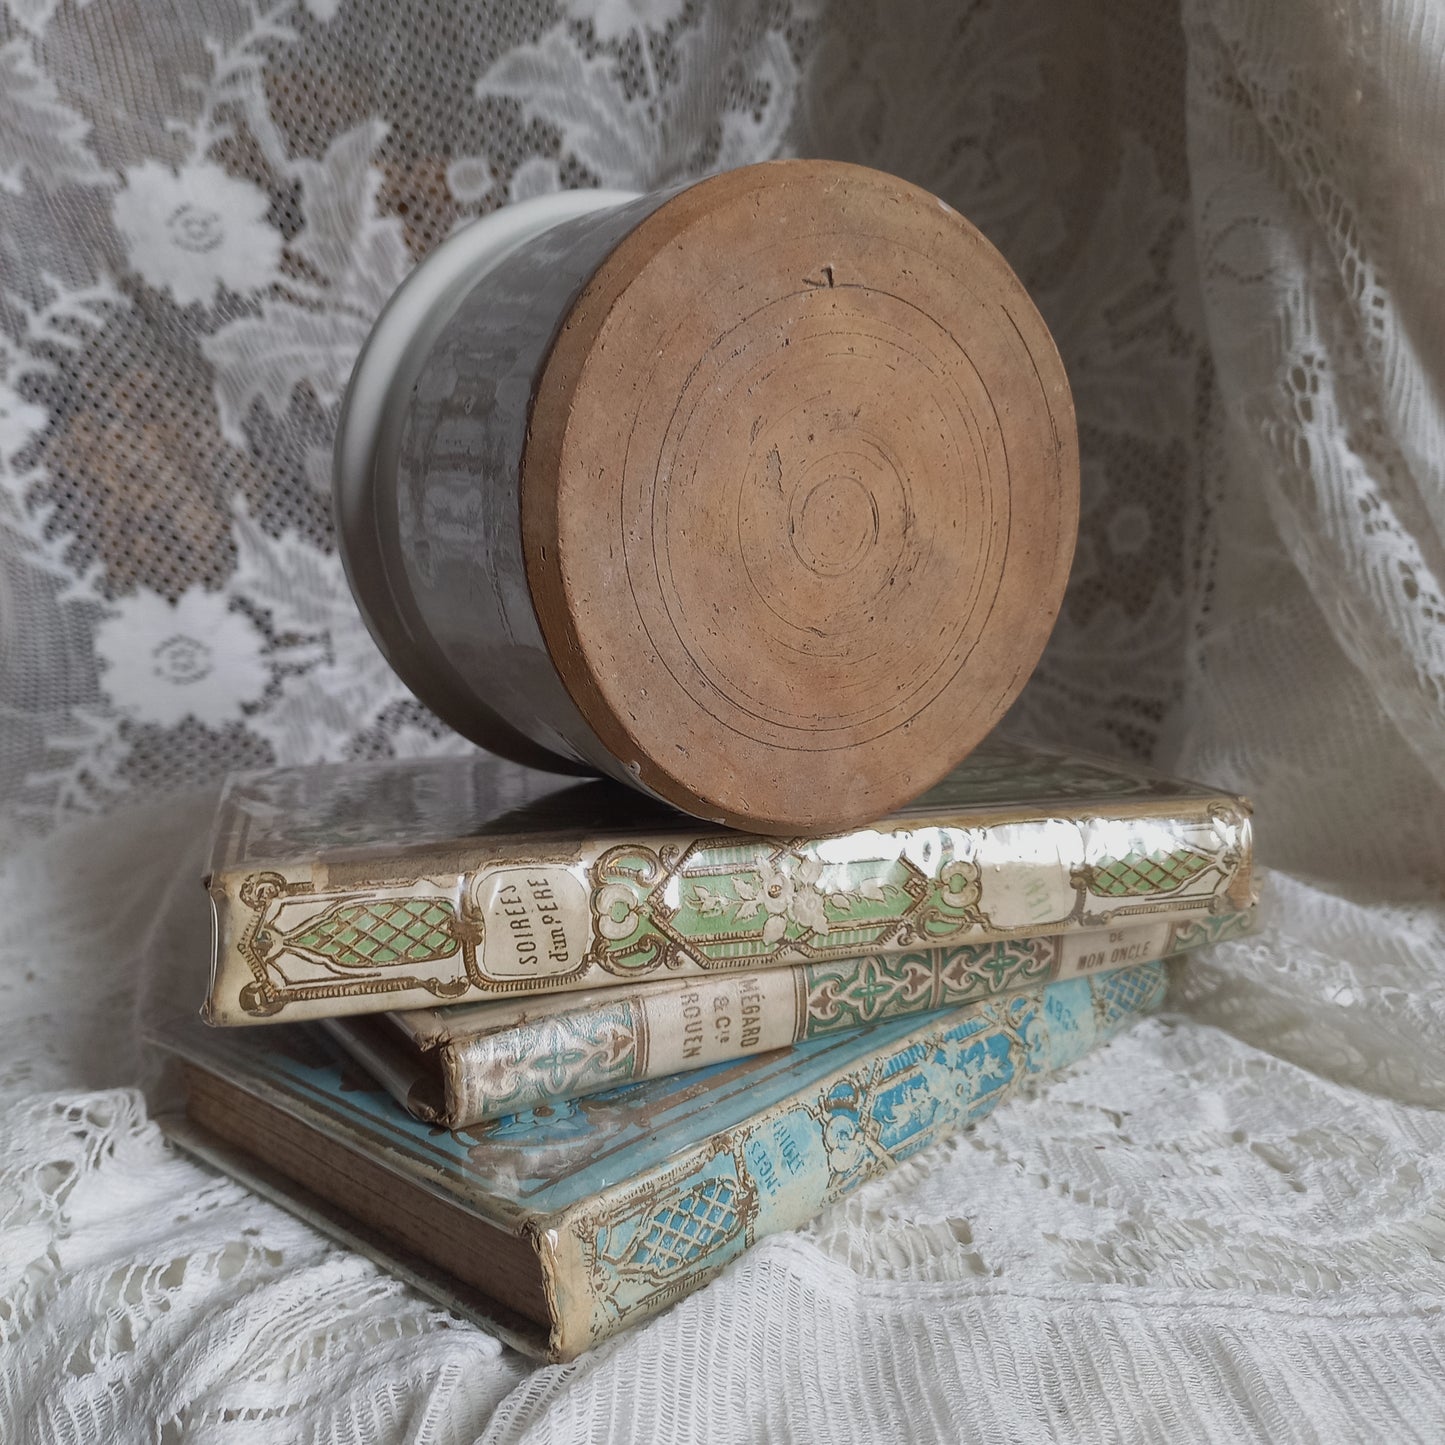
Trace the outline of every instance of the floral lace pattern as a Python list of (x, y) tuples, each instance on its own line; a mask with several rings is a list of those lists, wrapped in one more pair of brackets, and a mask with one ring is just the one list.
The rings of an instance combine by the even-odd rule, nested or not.
[[(1438, 285), (1445, 117), (1439, 18), (1420, 0), (1379, 11), (1306, 0), (1183, 0), (1181, 13), (1135, 0), (1104, 7), (1003, 0), (492, 0), (391, 9), (372, 0), (226, 0), (180, 8), (116, 0), (8, 0), (0, 14), (0, 903), (0, 1438), (603, 1441), (660, 1420), (674, 1439), (820, 1438), (1434, 1440), (1445, 1434), (1445, 1091), (1442, 1087), (1445, 834), (1445, 294)], [(1078, 561), (1054, 641), (1012, 722), (1047, 739), (1176, 766), (1255, 797), (1261, 852), (1276, 868), (1265, 931), (1190, 961), (1172, 1012), (791, 1236), (764, 1242), (702, 1293), (570, 1367), (535, 1369), (250, 1194), (167, 1151), (152, 1118), (168, 1097), (137, 1037), (146, 1018), (195, 1001), (209, 923), (196, 879), (214, 779), (231, 767), (463, 749), (394, 679), (359, 620), (334, 551), (329, 450), (348, 370), (379, 308), (412, 265), (460, 224), (510, 201), (576, 185), (653, 189), (712, 169), (788, 153), (835, 156), (895, 171), (934, 190), (976, 221), (1021, 273), (1055, 334), (1075, 388), (1084, 472)], [(829, 895), (806, 884), (749, 899), (773, 930), (817, 926)]]
[[(7, 307), (0, 321), (0, 461), (4, 468), (7, 569), (69, 645), (60, 661), (23, 679), (26, 725), (3, 743), (4, 801), (31, 832), (151, 789), (204, 780), (229, 766), (449, 748), (454, 742), (400, 687), (370, 645), (342, 580), (329, 513), (329, 454), (341, 391), (372, 319), (417, 259), (467, 217), (567, 184), (654, 188), (709, 169), (802, 150), (894, 169), (936, 190), (982, 224), (1032, 285), (1072, 368), (1084, 437), (1086, 527), (1060, 639), (1021, 714), (1045, 732), (1065, 704), (1088, 741), (1143, 756), (1155, 748), (1184, 689), (1179, 661), (1201, 545), (1190, 440), (1206, 356), (1195, 318), (1172, 284), (1188, 239), (1184, 202), (1137, 131), (1118, 126), (1119, 184), (1080, 189), (1074, 136), (1098, 98), (1039, 105), (1061, 24), (1046, 3), (974, 6), (940, 33), (930, 4), (684, 6), (681, 0), (572, 0), (454, 37), (445, 80), (419, 70), (421, 35), (343, 86), (315, 87), (356, 46), (384, 44), (363, 7), (227, 4), (198, 33), (167, 37), (175, 78), (158, 127), (100, 53), (106, 12), (33, 6), (0, 53), (10, 79), (0, 109), (0, 164), (18, 201), (0, 216)], [(61, 228), (43, 206), (58, 195), (71, 207)], [(1098, 687), (1106, 655), (1133, 660)], [(953, 78), (972, 66), (988, 84), (960, 87)], [(1093, 39), (1104, 60), (1115, 39), (1104, 27)], [(922, 67), (918, 85), (889, 83), (911, 67)], [(217, 632), (198, 647), (206, 613)]]

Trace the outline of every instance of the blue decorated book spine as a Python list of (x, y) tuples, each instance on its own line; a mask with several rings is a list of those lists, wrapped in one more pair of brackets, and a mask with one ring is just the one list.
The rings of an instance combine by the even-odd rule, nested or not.
[(707, 1282), (761, 1236), (800, 1226), (827, 1206), (946, 1135), (983, 1118), (1024, 1081), (1074, 1062), (1163, 1001), (1165, 966), (1156, 962), (1099, 976), (1065, 981), (938, 1016), (801, 1093), (673, 1158), (666, 1166), (581, 1204), (538, 1233), (538, 1243), (555, 1296), (554, 1354), (565, 1359)]
[[(1163, 1000), (1165, 965), (1155, 962), (1029, 987), (923, 1017), (904, 1016), (775, 1051), (453, 1131), (419, 1122), (316, 1030), (217, 1030), (183, 1019), (157, 1037), (179, 1059), (239, 1091), (195, 1118), (203, 1126), (236, 1141), (316, 1196), (471, 1287), (505, 1302), (505, 1281), (471, 1248), (468, 1266), (455, 1253), (470, 1225), (525, 1262), (537, 1283), (524, 1312), (547, 1332), (533, 1347), (553, 1359), (567, 1360), (708, 1282), (758, 1238), (803, 1224), (827, 1206), (953, 1131), (979, 1120), (1027, 1080), (1073, 1063)], [(358, 1157), (354, 1169), (316, 1168), (305, 1142), (274, 1158), (263, 1142), (271, 1125), (236, 1132), (249, 1107), (282, 1114)], [(463, 1216), (423, 1214), (423, 1195)], [(432, 1221), (408, 1234), (397, 1227), (401, 1216)]]

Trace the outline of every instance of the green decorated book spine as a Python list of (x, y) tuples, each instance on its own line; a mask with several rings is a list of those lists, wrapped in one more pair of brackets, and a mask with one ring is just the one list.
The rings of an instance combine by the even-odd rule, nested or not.
[[(676, 816), (583, 829), (574, 821), (508, 830), (495, 820), (473, 836), (429, 836), (421, 805), (410, 841), (366, 837), (367, 819), (398, 808), (395, 796), (357, 798), (356, 816), (329, 846), (323, 827), (311, 826), (301, 846), (274, 820), (295, 805), (261, 785), (235, 790), (225, 802), (209, 885), (217, 921), (208, 1022), (242, 1024), (366, 1013), (788, 966), (1200, 917), (1248, 907), (1252, 899), (1249, 809), (1245, 800), (1198, 786), (999, 744), (983, 750), (915, 806), (870, 828), (835, 837), (786, 840), (719, 831)], [(446, 797), (447, 778), (430, 781), (426, 802)]]
[(1119, 928), (928, 950), (594, 991), (569, 1006), (569, 994), (365, 1018), (327, 1020), (325, 1026), (419, 1118), (455, 1129), (649, 1079), (701, 1068), (891, 1018), (960, 1006), (1030, 985), (1060, 981), (1154, 960), (1246, 934), (1254, 924), (1253, 908), (1186, 921), (1148, 920)]

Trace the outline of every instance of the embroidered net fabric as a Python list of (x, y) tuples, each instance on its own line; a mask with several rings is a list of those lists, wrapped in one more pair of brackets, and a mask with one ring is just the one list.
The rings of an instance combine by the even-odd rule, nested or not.
[[(1184, 0), (1182, 14), (1138, 0), (1084, 7), (1048, 0), (941, 7), (919, 0), (474, 0), (398, 10), (374, 0), (160, 7), (129, 0), (9, 0), (0, 14), (0, 769), (0, 1438), (136, 1440), (1030, 1439), (1433, 1440), (1445, 1433), (1445, 613), (1445, 295), (1437, 276), (1445, 219), (1445, 16), (1423, 0), (1356, 8), (1301, 0)], [(1012, 725), (1065, 743), (1142, 757), (1252, 793), (1270, 877), (1264, 931), (1189, 962), (1167, 1014), (792, 1235), (764, 1242), (705, 1291), (568, 1367), (535, 1367), (246, 1192), (169, 1152), (153, 1121), (168, 1089), (136, 1040), (146, 1017), (196, 996), (208, 925), (197, 879), (216, 777), (230, 767), (461, 748), (396, 684), (361, 628), (338, 565), (328, 511), (329, 444), (350, 362), (388, 291), (454, 226), (509, 200), (572, 184), (651, 188), (714, 168), (791, 152), (862, 160), (928, 185), (979, 223), (1025, 278), (1059, 341), (1076, 391), (1085, 475), (1079, 558), (1057, 635)]]

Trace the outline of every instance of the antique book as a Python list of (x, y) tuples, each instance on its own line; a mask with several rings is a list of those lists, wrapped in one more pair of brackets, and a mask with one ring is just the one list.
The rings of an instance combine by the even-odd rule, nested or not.
[(379, 1241), (422, 1266), (405, 1270), (418, 1283), (451, 1275), (475, 1302), (475, 1314), (526, 1348), (565, 1360), (707, 1282), (758, 1238), (791, 1227), (943, 1136), (982, 1117), (1024, 1080), (1073, 1062), (1163, 1000), (1166, 969), (1157, 962), (1012, 992), (924, 1018), (904, 1017), (454, 1132), (417, 1122), (317, 1027), (245, 1032), (206, 1029), (195, 1019), (179, 1020), (156, 1037), (184, 1066), (188, 1118), (221, 1146), (209, 1156), (264, 1185), (279, 1200), (299, 1188), (307, 1217), (334, 1229), (338, 1209), (353, 1220), (347, 1239)]
[(570, 786), (488, 756), (286, 770), (234, 778), (223, 796), (208, 881), (216, 917), (207, 1020), (230, 1025), (396, 1010), (501, 996), (580, 989), (1117, 926), (1147, 917), (1181, 919), (1247, 907), (1252, 897), (1249, 808), (1241, 798), (1142, 770), (991, 740), (915, 804), (869, 828), (821, 838), (777, 839), (710, 828), (608, 781)]
[(765, 1051), (894, 1017), (956, 1007), (1011, 990), (1150, 961), (1246, 934), (1255, 923), (1254, 908), (1184, 920), (1149, 920), (1116, 928), (792, 966), (769, 970), (647, 982), (632, 986), (325, 1020), (323, 1026), (419, 1119), (455, 1128)]

